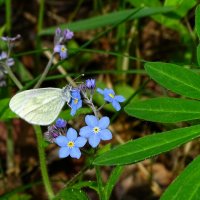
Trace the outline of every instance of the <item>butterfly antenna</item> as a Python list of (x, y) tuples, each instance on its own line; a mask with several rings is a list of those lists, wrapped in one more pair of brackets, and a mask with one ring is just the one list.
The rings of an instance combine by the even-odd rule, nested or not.
[(86, 74), (82, 74), (73, 79), (73, 81), (77, 80), (79, 78), (84, 76)]

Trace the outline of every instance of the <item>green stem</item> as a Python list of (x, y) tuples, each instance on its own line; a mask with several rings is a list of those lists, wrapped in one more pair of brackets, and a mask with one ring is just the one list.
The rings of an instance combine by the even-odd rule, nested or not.
[(14, 74), (10, 68), (10, 66), (9, 68), (6, 64), (2, 63), (1, 63), (4, 68), (7, 72), (10, 77), (17, 87), (21, 90), (23, 87), (23, 86)]
[(88, 170), (87, 169), (90, 167), (88, 166), (83, 167), (74, 177), (73, 177), (66, 183), (65, 188), (70, 186), (74, 184), (72, 183), (75, 183), (82, 175), (83, 177), (84, 172)]
[(99, 194), (99, 199), (102, 200), (106, 200), (105, 193), (104, 189), (105, 191), (105, 188), (102, 180), (100, 168), (99, 166), (95, 166), (96, 174), (97, 181)]
[(41, 173), (44, 185), (49, 198), (49, 199), (53, 199), (54, 198), (54, 194), (51, 186), (50, 181), (48, 174), (46, 162), (45, 155), (45, 153), (43, 145), (43, 139), (42, 132), (40, 126), (35, 126), (35, 125), (33, 126), (36, 133), (37, 143), (38, 151), (39, 155), (39, 159), (40, 163)]
[(11, 0), (7, 0), (5, 1), (6, 11), (6, 27), (8, 34), (9, 35), (10, 35), (11, 25), (11, 18), (12, 20), (11, 13)]
[(38, 19), (38, 23), (37, 30), (38, 28), (38, 32), (39, 34), (42, 29), (43, 25), (44, 10), (44, 8), (45, 0), (40, 0), (40, 6)]
[(39, 88), (42, 83), (46, 77), (46, 75), (47, 75), (50, 68), (52, 64), (54, 57), (54, 53), (53, 53), (46, 67), (45, 68), (45, 69), (42, 74), (40, 78), (34, 87), (35, 88)]
[(7, 168), (8, 172), (14, 168), (14, 146), (12, 132), (12, 128), (10, 122), (8, 122), (7, 125), (8, 129), (8, 133), (6, 142), (7, 150)]

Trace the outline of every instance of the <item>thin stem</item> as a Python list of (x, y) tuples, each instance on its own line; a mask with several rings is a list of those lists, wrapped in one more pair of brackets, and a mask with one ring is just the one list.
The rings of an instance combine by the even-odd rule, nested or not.
[(6, 28), (9, 35), (10, 35), (11, 25), (11, 18), (12, 20), (11, 13), (11, 0), (7, 0), (5, 1), (6, 11)]
[(8, 74), (17, 87), (21, 90), (23, 87), (23, 85), (21, 83), (14, 74), (10, 68), (10, 67), (5, 64), (6, 63), (1, 62), (1, 64), (4, 68), (5, 70)]
[(76, 175), (73, 176), (75, 177), (73, 177), (66, 183), (65, 188), (71, 185), (74, 185), (72, 184), (76, 182), (76, 180), (78, 180), (89, 167), (90, 166), (86, 166), (80, 170)]
[(91, 106), (90, 106), (94, 113), (96, 117), (97, 118), (98, 118), (98, 114), (96, 109), (93, 103), (91, 103)]
[(45, 188), (48, 195), (49, 199), (53, 199), (54, 198), (54, 194), (51, 186), (50, 181), (48, 174), (46, 162), (45, 155), (45, 153), (43, 145), (43, 139), (42, 132), (40, 126), (35, 126), (35, 125), (33, 126), (36, 134), (37, 141), (37, 145), (38, 149), (39, 157), (41, 172), (42, 177)]
[(10, 172), (14, 167), (14, 146), (12, 133), (12, 129), (10, 124), (8, 121), (7, 125), (8, 129), (8, 133), (6, 142), (7, 150), (7, 171)]
[(95, 167), (96, 172), (96, 176), (98, 185), (99, 196), (100, 200), (106, 200), (105, 196), (104, 193), (105, 195), (104, 188), (105, 190), (101, 175), (100, 167), (98, 166)]
[(82, 90), (81, 92), (82, 94), (85, 99), (85, 103), (91, 108), (94, 113), (94, 114), (98, 119), (98, 115), (97, 110), (92, 101), (92, 99), (88, 99), (88, 98), (84, 92)]
[(97, 111), (98, 113), (106, 104), (106, 102), (98, 108)]
[(42, 74), (40, 78), (34, 87), (35, 88), (39, 88), (42, 83), (46, 77), (46, 75), (47, 75), (50, 68), (52, 64), (54, 57), (54, 53), (53, 53), (50, 59), (49, 60), (49, 61), (46, 67), (45, 68), (45, 69)]
[(40, 0), (40, 6), (38, 20), (38, 26), (37, 26), (39, 34), (41, 32), (43, 25), (44, 10), (44, 8), (45, 0)]

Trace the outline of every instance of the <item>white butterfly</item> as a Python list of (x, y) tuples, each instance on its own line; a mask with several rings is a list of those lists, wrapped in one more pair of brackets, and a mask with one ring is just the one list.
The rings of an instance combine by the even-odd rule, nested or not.
[(59, 114), (65, 103), (69, 103), (71, 99), (71, 85), (70, 87), (69, 85), (61, 89), (59, 88), (43, 88), (27, 90), (19, 93), (12, 97), (9, 104), (11, 110), (21, 117), (23, 119), (29, 123), (31, 124), (42, 125), (48, 125), (52, 123), (57, 117)]

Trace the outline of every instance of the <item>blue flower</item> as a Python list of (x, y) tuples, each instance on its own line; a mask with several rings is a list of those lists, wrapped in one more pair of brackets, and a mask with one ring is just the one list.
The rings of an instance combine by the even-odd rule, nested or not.
[(57, 128), (65, 128), (67, 124), (67, 122), (63, 119), (59, 118), (56, 120), (56, 124), (55, 124)]
[(55, 32), (54, 39), (54, 45), (61, 44), (59, 45), (63, 44), (69, 40), (73, 38), (72, 37), (74, 36), (74, 33), (68, 29), (63, 30), (63, 31), (59, 28), (57, 28)]
[(74, 37), (74, 33), (68, 29), (67, 29), (63, 31), (63, 35), (65, 39), (65, 40), (69, 40), (72, 39), (73, 35)]
[(81, 152), (79, 148), (83, 147), (86, 144), (87, 140), (83, 137), (77, 137), (77, 131), (75, 129), (71, 128), (69, 128), (66, 134), (66, 136), (60, 136), (56, 137), (55, 142), (55, 143), (61, 147), (59, 150), (59, 156), (60, 158), (64, 158), (70, 156), (73, 158), (75, 158), (79, 159), (81, 155)]
[(68, 55), (67, 54), (67, 47), (66, 49), (65, 45), (56, 44), (54, 48), (54, 52), (57, 53), (59, 53), (61, 60), (65, 59), (65, 57), (66, 59)]
[(5, 64), (10, 67), (10, 66), (14, 65), (14, 59), (12, 58), (8, 58), (8, 57), (7, 53), (3, 51), (0, 55), (0, 62), (2, 60), (3, 62), (3, 59), (6, 63)]
[(71, 110), (70, 114), (73, 116), (74, 116), (77, 110), (82, 107), (82, 102), (80, 92), (79, 90), (72, 90), (71, 95), (72, 97), (71, 98), (70, 107), (71, 105)]
[(106, 128), (109, 126), (110, 120), (108, 117), (103, 117), (99, 120), (98, 118), (93, 115), (86, 115), (85, 120), (87, 126), (81, 128), (79, 134), (83, 137), (84, 137), (88, 139), (89, 143), (93, 148), (97, 147), (101, 140), (108, 140), (112, 139), (112, 133)]
[(86, 82), (86, 87), (89, 89), (94, 89), (96, 87), (96, 83), (95, 79), (87, 79)]
[(1, 39), (6, 42), (14, 42), (22, 37), (21, 36), (19, 33), (18, 35), (17, 35), (14, 37), (2, 36)]
[(68, 29), (66, 29), (63, 31), (59, 28), (57, 28), (55, 32), (54, 39), (54, 53), (59, 53), (60, 57), (62, 60), (66, 58), (67, 58), (68, 54), (67, 56), (67, 49), (64, 45), (68, 40), (72, 39), (73, 35), (74, 35), (73, 32)]
[(125, 100), (125, 98), (123, 96), (119, 95), (115, 95), (114, 91), (111, 89), (106, 88), (103, 90), (99, 88), (97, 88), (97, 92), (98, 92), (104, 96), (104, 100), (112, 104), (112, 105), (118, 112), (121, 108), (121, 107), (119, 103), (120, 102), (124, 102)]
[(7, 70), (5, 69), (3, 65), (7, 65), (8, 67), (12, 67), (10, 66), (14, 65), (14, 59), (12, 58), (8, 58), (8, 56), (6, 52), (2, 52), (1, 54), (0, 52), (0, 88), (6, 86), (6, 81), (5, 74), (7, 74)]

